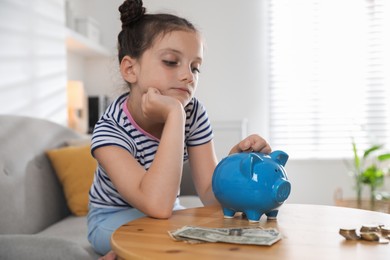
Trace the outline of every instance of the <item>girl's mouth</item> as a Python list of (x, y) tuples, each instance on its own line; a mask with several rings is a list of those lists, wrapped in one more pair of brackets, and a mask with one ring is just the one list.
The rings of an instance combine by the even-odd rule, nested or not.
[(185, 88), (175, 88), (173, 89), (180, 92), (184, 92), (189, 94), (190, 96), (191, 94), (191, 93), (189, 89)]

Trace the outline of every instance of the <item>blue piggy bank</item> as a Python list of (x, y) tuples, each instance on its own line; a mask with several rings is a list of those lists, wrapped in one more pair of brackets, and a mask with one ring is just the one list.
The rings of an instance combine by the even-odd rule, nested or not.
[(288, 197), (291, 190), (291, 185), (287, 177), (284, 167), (288, 159), (288, 155), (282, 151), (275, 151), (268, 155), (256, 152), (246, 153), (238, 153), (230, 155), (220, 161), (213, 174), (212, 183), (212, 187), (215, 197), (221, 204), (225, 218), (233, 218), (236, 212), (243, 212), (250, 222), (258, 222), (264, 213), (270, 219), (276, 219), (279, 208)]

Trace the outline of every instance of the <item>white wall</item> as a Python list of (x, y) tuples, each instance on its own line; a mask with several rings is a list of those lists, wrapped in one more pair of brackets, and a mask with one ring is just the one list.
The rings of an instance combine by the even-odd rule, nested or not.
[(74, 80), (79, 80), (83, 81), (86, 89), (87, 95), (92, 96), (99, 96), (106, 95), (112, 99), (122, 90), (123, 83), (118, 72), (118, 64), (116, 56), (117, 52), (116, 45), (117, 36), (120, 30), (120, 24), (118, 7), (124, 1), (118, 0), (69, 0), (72, 11), (74, 17), (90, 17), (97, 21), (101, 32), (100, 43), (103, 46), (110, 52), (109, 58), (101, 57), (83, 57), (82, 59), (70, 53), (68, 60), (68, 78)]

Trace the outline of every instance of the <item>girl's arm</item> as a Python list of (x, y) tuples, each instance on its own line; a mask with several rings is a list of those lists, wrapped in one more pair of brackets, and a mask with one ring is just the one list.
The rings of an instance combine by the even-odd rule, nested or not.
[(156, 120), (160, 117), (165, 122), (161, 137), (159, 146), (154, 159), (150, 167), (147, 171), (138, 163), (134, 157), (125, 150), (119, 147), (113, 146), (107, 146), (96, 149), (94, 154), (99, 163), (106, 171), (115, 187), (124, 199), (131, 205), (149, 216), (157, 218), (167, 218), (171, 216), (173, 205), (177, 195), (180, 185), (183, 163), (184, 137), (185, 113), (183, 107), (178, 101), (172, 99), (164, 101), (170, 104), (162, 104), (164, 97), (160, 96), (157, 100), (144, 101), (149, 102), (152, 108), (145, 108), (149, 118)]
[(217, 202), (212, 191), (212, 176), (215, 168), (217, 164), (217, 159), (215, 154), (214, 145), (212, 139), (211, 141), (202, 145), (188, 147), (189, 159), (190, 166), (191, 168), (191, 172), (195, 188), (203, 204), (206, 205), (217, 204)]

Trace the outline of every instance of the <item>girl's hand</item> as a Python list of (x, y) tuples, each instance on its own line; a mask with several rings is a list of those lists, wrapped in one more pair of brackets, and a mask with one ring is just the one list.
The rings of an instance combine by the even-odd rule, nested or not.
[(270, 146), (265, 139), (259, 136), (259, 135), (254, 134), (247, 137), (236, 145), (230, 150), (229, 155), (234, 153), (245, 152), (259, 152), (263, 153), (268, 154), (272, 151)]
[(170, 112), (176, 109), (183, 109), (181, 103), (177, 100), (171, 97), (162, 95), (160, 91), (156, 88), (150, 87), (146, 93), (142, 97), (142, 110), (144, 115), (151, 120), (161, 123), (167, 122), (166, 121)]

